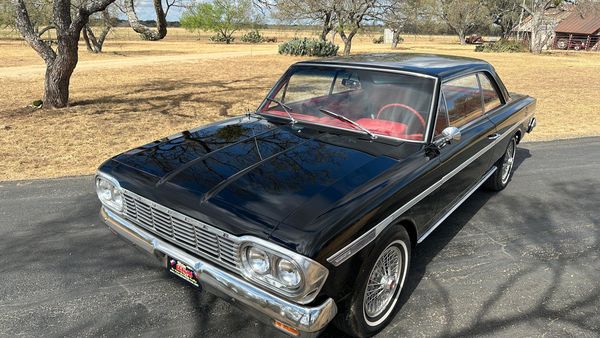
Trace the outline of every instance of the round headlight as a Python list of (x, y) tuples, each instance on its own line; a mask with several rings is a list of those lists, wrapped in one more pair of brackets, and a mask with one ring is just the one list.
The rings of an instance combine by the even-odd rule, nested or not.
[(103, 204), (116, 211), (121, 212), (124, 208), (124, 203), (123, 194), (119, 186), (107, 179), (103, 177), (96, 177), (96, 188), (98, 197)]
[(97, 192), (100, 199), (104, 201), (108, 201), (112, 200), (114, 186), (108, 181), (100, 178), (97, 181)]
[(247, 251), (247, 261), (249, 266), (253, 272), (259, 275), (263, 275), (269, 272), (270, 268), (270, 262), (269, 257), (266, 252), (262, 250), (255, 247), (250, 247)]
[(123, 196), (122, 192), (118, 189), (117, 188), (113, 188), (112, 193), (112, 201), (116, 204), (120, 206), (124, 205), (123, 204)]
[(277, 275), (280, 281), (286, 286), (292, 288), (299, 286), (301, 282), (301, 276), (297, 266), (293, 263), (285, 259), (280, 259), (277, 265)]

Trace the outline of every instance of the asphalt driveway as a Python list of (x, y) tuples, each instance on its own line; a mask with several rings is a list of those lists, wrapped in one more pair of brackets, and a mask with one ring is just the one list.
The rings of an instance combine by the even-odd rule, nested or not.
[[(575, 140), (522, 144), (518, 150), (515, 176), (508, 188), (498, 194), (479, 190), (436, 230), (415, 252), (402, 309), (380, 337), (417, 336), (600, 336), (600, 137)], [(92, 176), (62, 179), (0, 183), (0, 336), (172, 336), (235, 337), (274, 336), (278, 334), (227, 303), (205, 292), (199, 292), (162, 270), (157, 261), (116, 237), (101, 222), (98, 216), (99, 204), (94, 193)], [(330, 329), (323, 336), (339, 336), (340, 332)]]

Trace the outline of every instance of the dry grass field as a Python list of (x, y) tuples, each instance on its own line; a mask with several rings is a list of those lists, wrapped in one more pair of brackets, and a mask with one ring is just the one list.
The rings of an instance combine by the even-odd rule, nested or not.
[[(42, 61), (30, 48), (7, 32), (0, 33), (0, 86), (3, 90), (0, 101), (0, 181), (90, 174), (105, 159), (125, 150), (171, 134), (222, 118), (220, 114), (237, 115), (255, 108), (272, 84), (289, 65), (301, 59), (277, 55), (277, 44), (248, 45), (244, 44), (223, 45), (208, 43), (205, 36), (200, 39), (180, 29), (171, 29), (167, 38), (160, 42), (143, 42), (125, 28), (114, 31), (102, 55), (91, 55), (81, 44), (80, 61), (71, 82), (71, 107), (59, 110), (36, 110), (27, 106), (42, 95), (44, 67)], [(493, 64), (511, 91), (526, 93), (538, 99), (538, 128), (527, 140), (542, 140), (600, 135), (600, 106), (596, 100), (600, 91), (600, 53), (556, 53), (537, 56), (524, 53), (514, 54), (475, 53), (472, 46), (460, 46), (454, 37), (406, 36), (406, 40), (396, 52), (427, 52), (484, 58)], [(363, 35), (354, 43), (353, 52), (392, 52), (388, 46), (371, 44), (372, 36)], [(265, 35), (278, 37), (279, 41), (311, 33), (298, 31), (270, 32)]]

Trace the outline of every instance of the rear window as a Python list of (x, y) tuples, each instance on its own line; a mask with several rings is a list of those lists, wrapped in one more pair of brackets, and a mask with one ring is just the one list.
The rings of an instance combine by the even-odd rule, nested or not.
[(496, 108), (501, 105), (501, 101), (497, 91), (488, 77), (481, 73), (478, 75), (480, 80), (483, 96), (484, 109), (486, 113), (487, 112)]

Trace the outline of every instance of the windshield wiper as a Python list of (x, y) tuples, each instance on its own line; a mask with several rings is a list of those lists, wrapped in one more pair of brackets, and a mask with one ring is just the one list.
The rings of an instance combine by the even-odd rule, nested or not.
[(292, 109), (288, 106), (282, 102), (278, 100), (267, 97), (266, 100), (277, 104), (282, 107), (289, 117), (292, 125), (296, 123), (298, 121), (292, 116), (291, 111)]
[(348, 123), (359, 129), (365, 133), (370, 136), (371, 139), (375, 139), (378, 137), (377, 136), (367, 129), (356, 122), (344, 116), (330, 111), (325, 109), (318, 109), (322, 112), (337, 119)]

